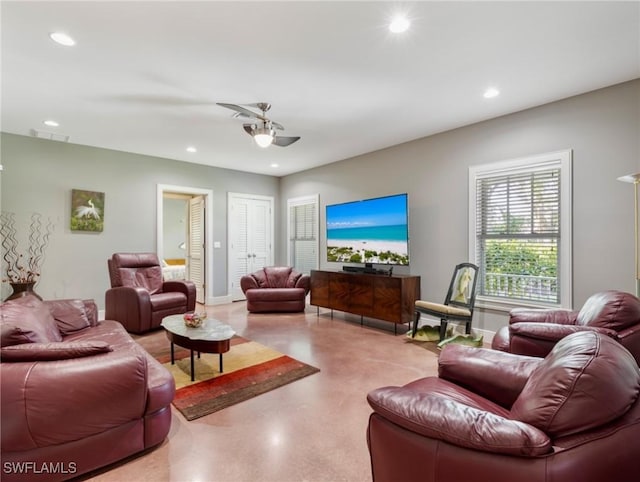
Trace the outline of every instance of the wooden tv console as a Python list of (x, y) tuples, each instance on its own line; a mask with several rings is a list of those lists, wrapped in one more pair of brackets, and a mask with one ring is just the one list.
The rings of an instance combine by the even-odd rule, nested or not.
[(383, 320), (395, 323), (394, 332), (398, 324), (408, 323), (413, 320), (415, 310), (414, 306), (415, 302), (420, 296), (420, 277), (408, 275), (388, 275), (335, 271), (311, 270), (311, 288), (310, 305), (327, 308)]

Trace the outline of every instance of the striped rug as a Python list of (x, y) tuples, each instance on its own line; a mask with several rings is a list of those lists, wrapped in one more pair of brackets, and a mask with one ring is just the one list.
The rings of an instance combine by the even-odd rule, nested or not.
[(189, 351), (176, 346), (175, 351), (176, 364), (171, 366), (170, 359), (169, 343), (163, 332), (164, 343), (157, 341), (151, 343), (138, 339), (137, 341), (142, 345), (171, 372), (175, 380), (177, 389), (173, 404), (187, 420), (193, 420), (264, 393), (320, 371), (319, 369), (301, 362), (259, 343), (236, 336), (231, 340), (231, 350), (223, 355), (223, 373), (219, 373), (219, 355), (202, 353), (200, 358), (195, 357), (195, 381), (191, 381)]

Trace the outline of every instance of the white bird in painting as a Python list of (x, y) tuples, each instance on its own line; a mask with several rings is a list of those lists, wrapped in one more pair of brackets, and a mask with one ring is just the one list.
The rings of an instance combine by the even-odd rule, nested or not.
[(88, 201), (89, 206), (80, 206), (76, 208), (76, 217), (84, 217), (89, 218), (100, 219), (100, 215), (97, 209), (90, 198)]

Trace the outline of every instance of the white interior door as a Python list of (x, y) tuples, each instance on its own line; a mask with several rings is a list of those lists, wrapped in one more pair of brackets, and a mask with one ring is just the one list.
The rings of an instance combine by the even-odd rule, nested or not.
[(273, 198), (269, 197), (243, 194), (229, 193), (229, 211), (228, 215), (229, 225), (228, 229), (229, 237), (229, 293), (233, 301), (245, 299), (240, 286), (241, 277), (273, 263)]
[(187, 267), (188, 273), (187, 278), (195, 283), (196, 289), (196, 302), (205, 304), (205, 238), (204, 234), (205, 206), (205, 201), (203, 196), (195, 196), (189, 200), (189, 238), (187, 257)]

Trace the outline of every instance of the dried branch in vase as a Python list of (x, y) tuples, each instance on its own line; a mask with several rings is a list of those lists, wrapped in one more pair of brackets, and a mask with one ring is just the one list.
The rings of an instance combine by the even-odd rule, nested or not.
[(32, 213), (29, 229), (27, 255), (26, 259), (22, 252), (18, 250), (18, 240), (15, 222), (15, 213), (4, 212), (0, 213), (0, 234), (2, 238), (4, 269), (4, 281), (11, 283), (27, 283), (36, 282), (39, 276), (49, 238), (55, 227), (49, 218), (44, 223), (39, 213)]

